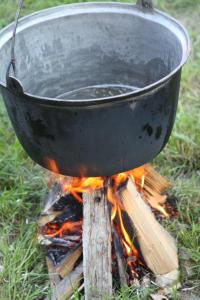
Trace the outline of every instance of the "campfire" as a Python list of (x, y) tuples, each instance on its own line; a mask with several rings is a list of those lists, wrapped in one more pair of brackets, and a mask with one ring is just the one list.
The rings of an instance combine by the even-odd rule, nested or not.
[[(163, 218), (168, 218), (177, 214), (175, 206), (171, 204), (164, 192), (171, 186), (165, 178), (158, 174), (152, 166), (148, 164), (130, 171), (107, 177), (82, 178), (68, 177), (60, 175), (52, 175), (49, 182), (50, 191), (46, 198), (43, 213), (39, 221), (39, 233), (38, 238), (39, 242), (44, 248), (49, 272), (52, 291), (52, 299), (68, 299), (76, 289), (85, 295), (85, 299), (112, 297), (114, 289), (138, 284), (146, 274), (150, 274), (154, 277), (157, 285), (163, 287), (163, 281), (171, 284), (177, 280), (178, 270), (177, 248), (173, 239), (160, 223)], [(56, 165), (53, 161), (49, 161), (49, 166), (55, 171)]]
[[(190, 41), (186, 31), (176, 20), (154, 8), (153, 0), (138, 0), (135, 5), (123, 3), (89, 3), (59, 6), (42, 11), (19, 20), (24, 0), (19, 0), (15, 22), (0, 32), (0, 54), (2, 67), (0, 69), (0, 86), (7, 111), (20, 142), (28, 154), (35, 162), (59, 175), (53, 175), (50, 179), (50, 188), (39, 223), (38, 239), (45, 252), (52, 290), (51, 300), (64, 300), (72, 297), (75, 290), (83, 293), (86, 300), (112, 298), (114, 292), (117, 288), (132, 286), (140, 283), (146, 274), (151, 274), (156, 285), (162, 287), (167, 283), (171, 285), (177, 281), (178, 273), (177, 247), (173, 239), (159, 221), (177, 214), (164, 193), (170, 186), (169, 182), (157, 173), (151, 165), (142, 165), (156, 157), (165, 146), (169, 138), (174, 124), (178, 100), (182, 67), (190, 53)], [(118, 173), (139, 166), (140, 167), (127, 172)]]

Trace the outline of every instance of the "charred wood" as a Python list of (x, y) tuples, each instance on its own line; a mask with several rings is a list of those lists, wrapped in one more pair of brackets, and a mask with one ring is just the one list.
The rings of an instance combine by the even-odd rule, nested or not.
[(117, 260), (118, 270), (120, 283), (121, 287), (125, 287), (128, 286), (127, 281), (126, 265), (124, 257), (123, 250), (118, 234), (115, 229), (116, 228), (112, 228), (113, 243), (114, 245), (115, 253)]

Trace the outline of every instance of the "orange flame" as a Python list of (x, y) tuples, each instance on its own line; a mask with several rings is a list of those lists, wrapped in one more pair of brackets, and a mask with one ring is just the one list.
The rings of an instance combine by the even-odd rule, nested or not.
[(56, 160), (51, 159), (47, 157), (45, 157), (44, 161), (46, 168), (50, 170), (55, 173), (59, 174), (59, 169), (55, 161)]
[(65, 232), (67, 232), (80, 231), (82, 226), (82, 220), (80, 221), (75, 222), (67, 221), (69, 222), (64, 222), (59, 229), (58, 229), (56, 224), (48, 224), (48, 226), (49, 227), (45, 228), (45, 234), (49, 236), (49, 237), (53, 237), (58, 236), (62, 237)]
[[(132, 241), (127, 232), (124, 225), (122, 217), (122, 212), (123, 206), (120, 200), (118, 190), (121, 184), (125, 183), (129, 176), (133, 181), (134, 181), (139, 192), (143, 195), (145, 200), (154, 208), (160, 211), (165, 217), (169, 216), (162, 205), (161, 200), (165, 197), (155, 192), (152, 196), (145, 184), (145, 178), (147, 170), (145, 166), (141, 166), (130, 171), (124, 172), (111, 176), (109, 179), (105, 177), (67, 177), (60, 175), (56, 175), (56, 179), (60, 184), (62, 188), (63, 192), (72, 194), (77, 201), (82, 202), (82, 193), (89, 193), (102, 188), (107, 185), (107, 198), (112, 205), (111, 218), (112, 223), (117, 216), (119, 220), (120, 231), (121, 235), (121, 241), (124, 247), (127, 256), (134, 259), (128, 262), (129, 267), (134, 265), (133, 260), (138, 258), (138, 254), (137, 250), (134, 246)], [(62, 236), (63, 232), (76, 230), (78, 227), (81, 228), (82, 221), (78, 222), (67, 222), (62, 224), (61, 228), (57, 229), (53, 227), (48, 228), (47, 234), (51, 237)], [(56, 173), (59, 173), (59, 169), (55, 161), (50, 159), (46, 159), (46, 167)]]
[(120, 222), (120, 226), (125, 240), (124, 244), (126, 248), (128, 256), (131, 254), (132, 254), (137, 257), (138, 255), (138, 253), (131, 240), (124, 226), (122, 218), (121, 210), (118, 206), (118, 214)]
[[(89, 193), (95, 190), (103, 188), (105, 184), (106, 177), (67, 177), (57, 174), (56, 177), (57, 181), (59, 181), (64, 192), (72, 194), (77, 201), (82, 202), (82, 198), (79, 194), (85, 193)], [(113, 206), (117, 201), (119, 206), (120, 204), (119, 198), (118, 200), (115, 192), (120, 186), (124, 182), (126, 181), (128, 177), (131, 177), (134, 182), (135, 182), (139, 192), (143, 192), (145, 185), (145, 177), (148, 169), (145, 165), (140, 167), (139, 167), (129, 171), (120, 173), (112, 176), (110, 178), (112, 185), (109, 185), (107, 191), (107, 197)], [(144, 193), (145, 199), (149, 204), (151, 206), (157, 210), (160, 211), (163, 216), (168, 217), (170, 216), (168, 214), (160, 201), (165, 197), (155, 192), (153, 192), (153, 195)], [(59, 173), (59, 169), (55, 161), (49, 158), (45, 158), (46, 167), (51, 170), (55, 173)]]
[[(62, 187), (64, 192), (68, 192), (71, 193), (73, 192), (78, 193), (91, 192), (97, 189), (103, 188), (104, 186), (105, 181), (106, 177), (65, 177), (61, 175), (56, 175), (55, 175), (55, 177), (57, 176), (57, 179), (62, 182)], [(145, 173), (145, 169), (144, 166), (141, 166), (130, 171), (124, 172), (112, 176), (109, 178), (113, 181), (113, 185), (114, 189), (119, 187), (121, 183), (125, 182), (129, 175), (133, 179), (135, 179), (141, 181)], [(49, 158), (45, 158), (45, 163), (47, 168), (51, 170), (52, 172), (59, 173), (59, 169), (55, 161)]]

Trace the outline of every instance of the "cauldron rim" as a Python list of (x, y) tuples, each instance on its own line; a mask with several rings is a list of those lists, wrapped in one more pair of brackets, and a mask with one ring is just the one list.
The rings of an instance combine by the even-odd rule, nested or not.
[[(78, 3), (68, 4), (56, 6), (38, 11), (30, 14), (20, 19), (18, 27), (22, 26), (21, 31), (28, 27), (33, 25), (28, 23), (37, 16), (40, 18), (42, 16), (51, 16), (51, 12), (58, 10), (63, 11), (63, 7), (67, 9), (67, 13), (69, 13), (65, 15), (70, 15), (70, 9), (73, 10), (89, 8), (98, 8), (107, 6), (107, 7), (118, 9), (123, 11), (125, 10), (130, 13), (130, 9), (134, 15), (144, 17), (148, 15), (151, 21), (155, 16), (163, 18), (163, 17), (175, 27), (181, 32), (181, 30), (185, 41), (181, 43), (183, 52), (182, 57), (180, 64), (165, 76), (155, 82), (146, 86), (130, 92), (121, 94), (119, 95), (100, 98), (90, 99), (73, 100), (67, 99), (66, 100), (62, 99), (53, 98), (36, 95), (23, 91), (23, 96), (28, 99), (45, 105), (66, 106), (87, 106), (101, 104), (117, 103), (122, 100), (124, 101), (132, 99), (139, 100), (143, 98), (139, 96), (147, 94), (156, 89), (158, 89), (164, 85), (168, 81), (181, 69), (186, 62), (189, 56), (191, 49), (191, 42), (188, 34), (185, 28), (181, 23), (171, 16), (157, 9), (150, 10), (144, 11), (139, 7), (135, 4), (116, 2), (86, 2), (82, 3)], [(13, 26), (13, 22), (4, 28), (0, 32), (0, 49), (11, 37)], [(3, 88), (8, 89), (5, 83), (0, 80), (0, 84)], [(23, 22), (25, 23), (23, 28)], [(18, 82), (22, 85), (18, 79)], [(175, 35), (177, 34), (172, 31)], [(84, 11), (79, 12), (83, 13)], [(13, 93), (13, 90), (10, 92)], [(7, 37), (3, 36), (6, 35)]]

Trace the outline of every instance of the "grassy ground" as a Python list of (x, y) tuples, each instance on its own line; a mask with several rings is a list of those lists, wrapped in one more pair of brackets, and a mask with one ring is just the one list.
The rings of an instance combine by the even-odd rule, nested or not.
[[(174, 185), (171, 194), (177, 196), (180, 213), (180, 217), (172, 222), (166, 222), (166, 226), (170, 229), (178, 241), (182, 268), (181, 276), (184, 288), (190, 287), (195, 294), (200, 295), (200, 182), (200, 91), (200, 34), (199, 30), (200, 0), (157, 0), (157, 6), (172, 14), (184, 23), (188, 28), (193, 44), (193, 50), (188, 63), (184, 69), (182, 81), (182, 86), (176, 122), (169, 144), (161, 154), (157, 157), (155, 162), (161, 173), (168, 176)], [(25, 154), (15, 136), (2, 103), (0, 103), (0, 233), (0, 300), (29, 300), (42, 299), (47, 292), (47, 272), (41, 252), (36, 243), (36, 227), (35, 223), (40, 210), (40, 200), (46, 189), (44, 182), (44, 173), (42, 169), (34, 164)], [(13, 20), (16, 0), (0, 0), (0, 28)], [(25, 0), (24, 14), (57, 4), (74, 2), (70, 0)], [(115, 296), (115, 299), (149, 299), (149, 291), (145, 290), (137, 291), (126, 290)], [(174, 291), (172, 299), (185, 299), (183, 293), (180, 297), (178, 292)]]

